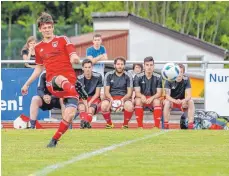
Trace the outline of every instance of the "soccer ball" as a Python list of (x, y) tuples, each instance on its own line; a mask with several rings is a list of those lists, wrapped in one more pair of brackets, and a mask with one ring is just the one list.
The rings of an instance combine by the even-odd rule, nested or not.
[(123, 111), (123, 107), (122, 102), (121, 100), (114, 100), (112, 103), (111, 110), (114, 112), (122, 112)]
[(164, 79), (168, 81), (175, 81), (178, 76), (179, 76), (180, 72), (180, 67), (176, 64), (172, 63), (169, 63), (165, 64), (161, 72), (161, 74), (163, 78)]

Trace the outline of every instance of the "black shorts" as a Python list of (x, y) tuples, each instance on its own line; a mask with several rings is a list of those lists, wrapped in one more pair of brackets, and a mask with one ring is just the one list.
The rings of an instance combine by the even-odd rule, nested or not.
[(39, 108), (42, 109), (44, 111), (53, 109), (54, 108), (61, 109), (59, 98), (53, 98), (52, 96), (50, 104), (45, 103), (42, 97), (42, 106)]

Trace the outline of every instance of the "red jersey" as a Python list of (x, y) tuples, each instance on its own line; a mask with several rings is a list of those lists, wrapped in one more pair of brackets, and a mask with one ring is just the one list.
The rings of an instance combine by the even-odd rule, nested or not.
[(72, 54), (76, 54), (76, 50), (75, 50), (74, 46), (66, 36), (55, 36), (50, 42), (46, 42), (42, 41), (35, 46), (36, 64), (44, 66), (46, 70), (46, 78), (49, 83), (53, 78), (55, 76), (61, 75), (65, 77), (73, 84), (75, 84), (76, 80), (76, 75), (70, 61), (70, 57)]

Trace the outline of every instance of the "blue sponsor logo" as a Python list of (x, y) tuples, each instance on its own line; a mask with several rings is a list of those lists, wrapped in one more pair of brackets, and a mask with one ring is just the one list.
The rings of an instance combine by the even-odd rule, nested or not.
[(229, 76), (223, 75), (217, 75), (216, 73), (214, 74), (210, 74), (209, 76), (210, 82), (221, 82), (226, 83), (224, 82), (229, 82)]

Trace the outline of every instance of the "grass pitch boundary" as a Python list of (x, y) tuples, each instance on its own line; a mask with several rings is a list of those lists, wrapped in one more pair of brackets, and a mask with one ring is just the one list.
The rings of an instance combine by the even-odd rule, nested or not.
[(63, 168), (68, 165), (86, 159), (102, 154), (108, 151), (114, 150), (114, 149), (128, 145), (133, 143), (151, 138), (156, 137), (160, 135), (164, 134), (168, 132), (170, 132), (173, 130), (165, 130), (160, 132), (159, 132), (144, 136), (144, 137), (139, 138), (132, 140), (125, 141), (118, 144), (114, 144), (110, 146), (103, 148), (90, 152), (84, 153), (76, 156), (69, 160), (52, 165), (46, 167), (34, 173), (28, 175), (31, 176), (44, 176), (58, 169)]

